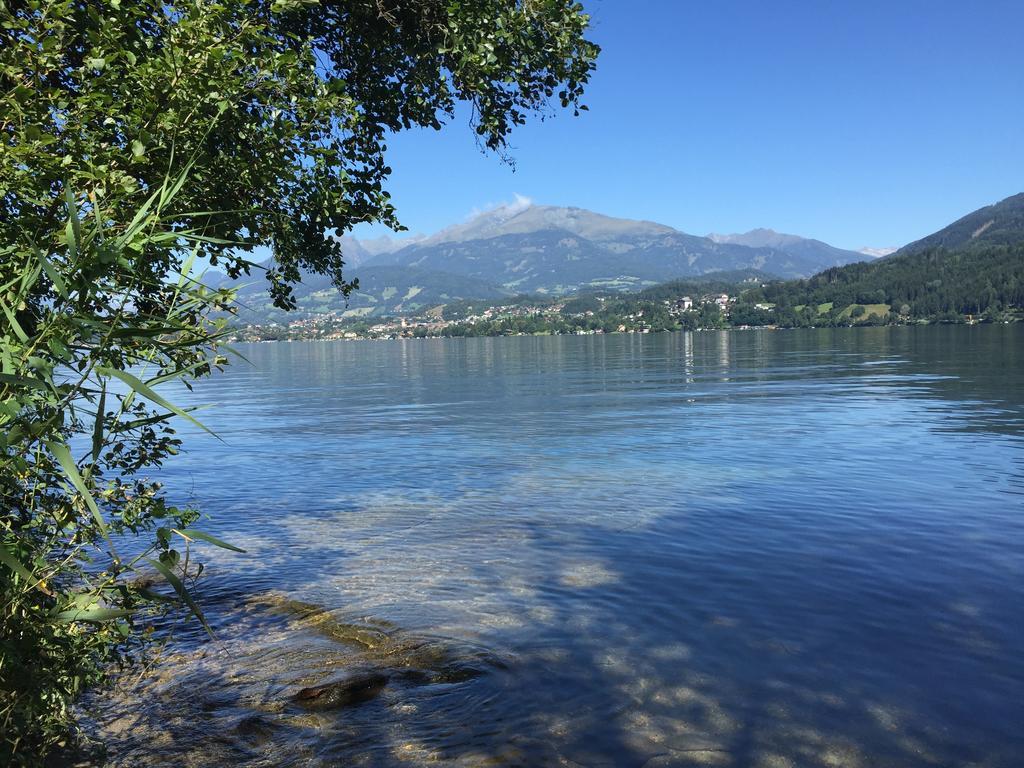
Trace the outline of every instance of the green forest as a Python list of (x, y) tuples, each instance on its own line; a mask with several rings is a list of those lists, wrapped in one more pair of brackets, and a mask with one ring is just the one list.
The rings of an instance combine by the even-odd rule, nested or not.
[[(889, 305), (890, 322), (909, 321), (959, 321), (967, 318), (998, 319), (1005, 311), (1024, 307), (1024, 245), (1017, 244), (954, 250), (932, 249), (922, 252), (827, 270), (809, 279), (771, 283), (743, 294), (743, 304), (774, 303), (775, 324), (787, 326), (814, 324), (843, 324), (858, 307)], [(841, 317), (853, 305), (852, 311)]]

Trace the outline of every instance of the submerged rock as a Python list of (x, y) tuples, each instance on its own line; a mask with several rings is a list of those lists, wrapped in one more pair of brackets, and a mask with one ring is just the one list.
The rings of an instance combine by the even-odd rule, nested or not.
[[(363, 734), (378, 728), (419, 728), (420, 711), (427, 717), (459, 704), (458, 686), (507, 666), (507, 658), (463, 638), (406, 630), (390, 622), (295, 601), (273, 592), (231, 601), (233, 612), (216, 625), (221, 636), (216, 647), (197, 641), (192, 649), (164, 655), (150, 673), (123, 687), (115, 706), (109, 707), (98, 725), (104, 739), (122, 756), (112, 765), (125, 766), (177, 764), (185, 766), (232, 765), (268, 766), (313, 764), (322, 755), (355, 755)], [(402, 753), (402, 763), (411, 758), (435, 759), (424, 752)]]
[(252, 601), (255, 605), (290, 617), (298, 624), (332, 640), (356, 648), (360, 660), (378, 668), (386, 669), (396, 677), (411, 684), (447, 684), (464, 682), (480, 676), (493, 669), (507, 669), (507, 663), (498, 656), (482, 649), (450, 639), (406, 633), (388, 622), (358, 623), (340, 621), (328, 611), (313, 604), (289, 599), (270, 592)]
[(293, 701), (304, 708), (311, 710), (322, 710), (335, 709), (362, 703), (376, 697), (388, 683), (388, 675), (375, 671), (352, 674), (340, 679), (302, 689), (294, 696)]
[(235, 729), (236, 733), (251, 744), (259, 746), (268, 742), (273, 736), (276, 726), (273, 722), (258, 714), (252, 714), (241, 719)]
[(380, 647), (386, 643), (390, 633), (397, 629), (391, 623), (378, 621), (373, 624), (365, 623), (350, 623), (339, 621), (327, 610), (320, 606), (307, 602), (290, 599), (274, 593), (266, 593), (250, 600), (250, 604), (274, 613), (290, 617), (302, 626), (342, 643), (368, 649)]

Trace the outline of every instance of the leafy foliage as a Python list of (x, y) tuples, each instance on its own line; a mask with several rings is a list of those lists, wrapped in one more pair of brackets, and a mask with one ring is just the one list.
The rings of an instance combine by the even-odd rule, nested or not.
[[(216, 4), (194, 0), (0, 0), (0, 596), (0, 762), (33, 764), (67, 736), (73, 699), (85, 686), (105, 680), (110, 662), (124, 661), (167, 598), (132, 580), (143, 563), (163, 576), (176, 596), (203, 620), (188, 591), (191, 544), (224, 544), (191, 528), (199, 513), (173, 506), (148, 474), (180, 450), (171, 420), (196, 417), (164, 398), (158, 387), (170, 380), (188, 384), (226, 363), (221, 338), (234, 292), (204, 288), (193, 267), (204, 259), (223, 263), (233, 278), (250, 269), (251, 249), (270, 245), (274, 258), (265, 270), (273, 302), (283, 310), (293, 307), (292, 286), (303, 272), (326, 276), (341, 292), (351, 291), (337, 235), (366, 220), (399, 226), (387, 192), (386, 136), (413, 126), (439, 128), (466, 101), (481, 145), (501, 152), (512, 128), (553, 102), (577, 110), (598, 49), (582, 37), (589, 19), (571, 0), (354, 0), (230, 0)], [(116, 541), (141, 534), (128, 558), (117, 552)]]
[(236, 244), (272, 244), (276, 263), (267, 273), (277, 305), (291, 307), (290, 284), (298, 281), (302, 270), (329, 275), (343, 290), (341, 243), (323, 233), (348, 231), (356, 222), (375, 221), (398, 226), (384, 183), (391, 170), (385, 159), (387, 133), (416, 126), (436, 129), (455, 114), (457, 101), (469, 102), (475, 132), (484, 146), (503, 151), (510, 130), (553, 100), (577, 109), (598, 49), (582, 37), (589, 19), (572, 0), (358, 0), (351, 2), (284, 0), (236, 0), (222, 2), (136, 0), (101, 4), (71, 0), (36, 0), (1, 4), (0, 81), (6, 161), (0, 169), (0, 219), (38, 237), (52, 222), (62, 187), (103, 195), (109, 217), (125, 222), (182, 157), (196, 159), (188, 187), (175, 197), (170, 213), (178, 223), (217, 239), (203, 248), (235, 274), (248, 267)]
[[(127, 225), (113, 224), (95, 197), (82, 209), (70, 189), (65, 196), (66, 227), (52, 252), (7, 246), (0, 271), (0, 307), (7, 321), (0, 334), (0, 446), (2, 450), (0, 541), (2, 607), (0, 611), (0, 719), (4, 740), (0, 754), (11, 753), (17, 762), (31, 763), (39, 751), (65, 735), (71, 702), (86, 686), (103, 681), (107, 664), (121, 661), (163, 600), (129, 579), (143, 559), (154, 557), (174, 585), (172, 569), (188, 561), (190, 541), (203, 536), (189, 528), (199, 514), (169, 505), (158, 484), (142, 475), (176, 453), (180, 444), (169, 423), (173, 415), (196, 421), (192, 415), (167, 401), (154, 387), (170, 379), (188, 382), (224, 362), (217, 349), (225, 320), (209, 321), (208, 313), (229, 306), (231, 292), (209, 292), (193, 278), (188, 258), (174, 282), (153, 273), (151, 261), (167, 250), (197, 240), (193, 232), (168, 230), (164, 211), (178, 185), (168, 184), (155, 191)], [(120, 556), (113, 542), (143, 532), (152, 536), (131, 559)]]

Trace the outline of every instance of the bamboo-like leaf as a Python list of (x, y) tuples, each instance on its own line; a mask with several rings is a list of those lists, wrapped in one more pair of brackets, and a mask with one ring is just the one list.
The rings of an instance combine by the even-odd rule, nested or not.
[(159, 593), (147, 587), (136, 587), (135, 591), (141, 596), (146, 599), (155, 602), (168, 603), (172, 603), (176, 604), (178, 602), (173, 598)]
[(162, 327), (146, 328), (120, 328), (112, 330), (109, 334), (110, 338), (143, 338), (163, 335), (177, 332), (183, 329), (181, 327), (167, 326)]
[(157, 560), (147, 559), (147, 562), (159, 571), (164, 578), (168, 581), (182, 600), (183, 600), (200, 622), (209, 635), (212, 637), (213, 633), (204, 616), (198, 606), (189, 594), (181, 580), (164, 564)]
[(97, 367), (97, 374), (112, 376), (119, 379), (128, 385), (132, 390), (190, 422), (212, 435), (217, 436), (211, 430), (193, 417), (186, 411), (174, 405), (157, 393), (149, 386), (133, 375), (121, 370), (107, 367)]
[(95, 623), (100, 623), (132, 615), (136, 611), (124, 609), (114, 609), (95, 607), (85, 609), (79, 609), (61, 612), (54, 616), (54, 620), (58, 622), (65, 623), (80, 621)]
[[(180, 380), (186, 375), (191, 374), (199, 368), (207, 364), (208, 360), (201, 360), (190, 365), (176, 368), (162, 375), (154, 377), (150, 380), (150, 385), (155, 386), (166, 381), (176, 380)], [(168, 347), (172, 348), (178, 345), (167, 345)]]
[(36, 250), (35, 254), (42, 268), (58, 293), (63, 298), (67, 298), (67, 293), (66, 286), (63, 279), (53, 265), (46, 257), (41, 250)]
[(102, 447), (103, 441), (103, 428), (105, 416), (105, 409), (106, 387), (104, 383), (101, 390), (97, 408), (92, 438), (92, 457), (94, 465), (98, 461)]
[(52, 591), (48, 589), (43, 579), (38, 578), (27, 569), (16, 556), (4, 546), (0, 545), (0, 561), (26, 582), (30, 588), (37, 589), (47, 595), (53, 596)]
[(188, 161), (178, 176), (169, 188), (166, 182), (161, 186), (160, 193), (159, 209), (161, 209), (176, 196), (184, 184), (194, 164), (194, 158)]
[(37, 389), (48, 390), (49, 386), (46, 382), (40, 379), (9, 374), (0, 373), (0, 383), (15, 386), (31, 388)]
[(121, 433), (141, 427), (148, 426), (164, 422), (170, 418), (175, 414), (167, 413), (161, 414), (129, 421), (120, 421), (115, 423), (111, 430), (116, 433)]
[(155, 190), (138, 210), (121, 237), (117, 239), (118, 246), (120, 247), (129, 242), (136, 233), (140, 227), (151, 214), (151, 210), (160, 195), (160, 190)]
[(76, 464), (67, 445), (54, 441), (47, 441), (46, 445), (74, 487), (83, 498), (103, 536), (112, 547), (112, 543), (109, 537), (106, 524), (94, 499), (79, 472)]
[(19, 294), (22, 296), (30, 295), (33, 287), (36, 283), (42, 273), (42, 267), (37, 265), (29, 269), (27, 265), (25, 269), (21, 270)]
[(11, 329), (15, 332), (16, 335), (23, 343), (28, 344), (28, 336), (17, 320), (14, 314), (5, 302), (0, 302), (0, 305), (10, 324)]
[(4, 546), (0, 546), (0, 562), (7, 566), (7, 567), (26, 582), (31, 584), (35, 581), (34, 577), (30, 571), (25, 567), (17, 557)]
[(186, 259), (179, 271), (179, 278), (177, 284), (179, 291), (186, 283), (194, 265), (197, 253), (197, 248), (191, 248)]
[(77, 213), (77, 207), (70, 186), (65, 185), (65, 197), (68, 213), (68, 224), (66, 228), (66, 238), (70, 259), (72, 264), (76, 263), (78, 258), (79, 248), (81, 241), (81, 233), (80, 224)]
[(246, 550), (226, 542), (202, 531), (189, 528), (184, 531), (172, 529), (177, 533), (187, 539), (196, 539), (204, 541), (225, 549), (241, 553), (246, 553)]
[[(219, 346), (231, 354), (239, 358), (246, 363), (252, 365), (252, 362), (241, 353), (237, 349), (230, 345), (222, 342)], [(221, 336), (227, 335), (230, 331), (227, 330), (214, 336), (218, 338)]]

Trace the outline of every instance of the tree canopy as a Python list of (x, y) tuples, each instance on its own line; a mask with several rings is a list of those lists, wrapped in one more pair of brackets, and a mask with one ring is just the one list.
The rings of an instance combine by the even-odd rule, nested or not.
[(325, 232), (342, 233), (361, 221), (399, 225), (384, 184), (391, 170), (386, 161), (387, 135), (411, 127), (440, 128), (464, 101), (482, 146), (501, 152), (513, 127), (557, 104), (578, 110), (598, 49), (583, 37), (589, 19), (572, 0), (234, 0), (214, 4), (197, 0), (33, 0), (2, 0), (0, 10), (0, 239), (53, 249), (63, 225), (56, 216), (66, 187), (84, 199), (100, 198), (112, 220), (121, 221), (167, 177), (191, 162), (189, 181), (166, 212), (178, 227), (196, 229), (221, 242), (203, 247), (236, 273), (243, 266), (240, 252), (259, 244), (272, 246), (276, 265), (268, 274), (277, 303), (289, 306), (288, 284), (298, 281), (301, 269), (332, 276), (344, 290), (341, 244)]

